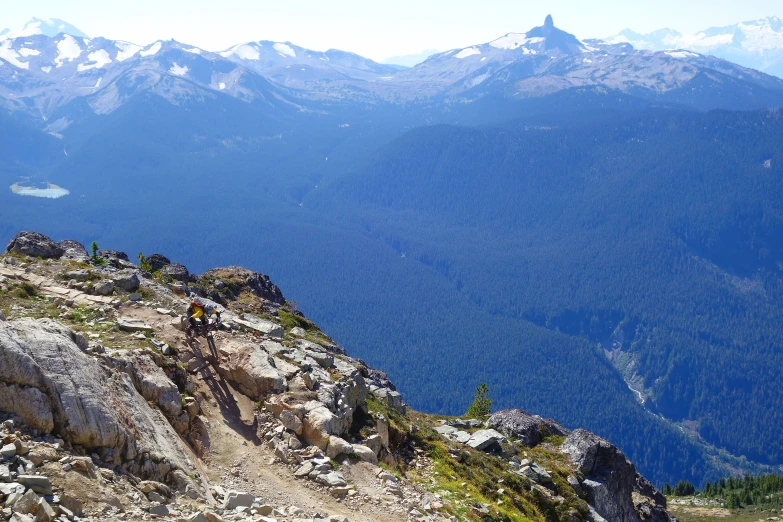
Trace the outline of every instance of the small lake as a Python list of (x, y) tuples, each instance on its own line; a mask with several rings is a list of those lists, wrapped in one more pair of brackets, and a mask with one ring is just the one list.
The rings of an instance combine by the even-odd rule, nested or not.
[(66, 189), (53, 184), (47, 183), (46, 188), (26, 187), (16, 184), (10, 186), (11, 190), (16, 194), (22, 196), (30, 196), (55, 199), (69, 194), (70, 192)]

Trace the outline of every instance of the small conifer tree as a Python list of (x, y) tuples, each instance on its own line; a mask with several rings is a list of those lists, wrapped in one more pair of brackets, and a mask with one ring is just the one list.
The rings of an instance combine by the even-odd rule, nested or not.
[(139, 265), (142, 270), (148, 272), (152, 273), (152, 266), (149, 261), (143, 254), (144, 253), (140, 251), (137, 257), (139, 261)]
[(492, 401), (489, 395), (489, 391), (488, 387), (485, 383), (481, 383), (477, 388), (473, 402), (467, 410), (466, 417), (484, 420), (491, 414)]

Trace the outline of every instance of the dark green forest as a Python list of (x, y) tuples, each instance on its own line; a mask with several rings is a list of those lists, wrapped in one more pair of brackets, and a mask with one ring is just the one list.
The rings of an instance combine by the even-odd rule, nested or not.
[(613, 105), (571, 93), (561, 96), (550, 112), (516, 104), (506, 115), (529, 115), (500, 125), (472, 109), (452, 118), (481, 126), (418, 125), (429, 113), (397, 114), (384, 109), (338, 116), (308, 116), (308, 125), (270, 121), (262, 110), (225, 101), (203, 113), (176, 110), (152, 97), (93, 121), (76, 122), (72, 135), (61, 141), (13, 122), (0, 122), (21, 145), (5, 153), (0, 180), (9, 185), (22, 175), (47, 179), (73, 191), (58, 201), (23, 198), (0, 190), (0, 236), (9, 239), (20, 229), (37, 230), (58, 239), (70, 238), (128, 252), (161, 253), (197, 272), (218, 265), (239, 264), (268, 274), (302, 310), (353, 354), (388, 372), (412, 407), (431, 412), (464, 414), (479, 382), (490, 386), (494, 408), (517, 407), (601, 434), (622, 448), (640, 471), (658, 484), (684, 479), (700, 485), (726, 475), (725, 465), (756, 472), (783, 461), (780, 376), (783, 211), (783, 118), (777, 111), (697, 113), (621, 100)]
[(738, 477), (734, 476), (725, 477), (713, 482), (707, 482), (701, 491), (697, 491), (694, 485), (687, 481), (680, 481), (673, 487), (666, 483), (661, 491), (667, 496), (687, 496), (696, 495), (710, 501), (719, 501), (723, 506), (733, 509), (752, 507), (767, 509), (779, 509), (783, 507), (783, 476), (775, 474), (763, 474), (757, 476), (747, 475)]

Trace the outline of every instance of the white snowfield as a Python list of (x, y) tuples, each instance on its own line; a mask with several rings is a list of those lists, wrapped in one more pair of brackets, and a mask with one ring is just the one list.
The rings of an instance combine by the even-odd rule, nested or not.
[(508, 34), (489, 43), (493, 47), (501, 49), (506, 49), (508, 50), (526, 46), (532, 44), (536, 44), (542, 42), (545, 38), (539, 37), (527, 38), (525, 33), (508, 33)]
[(681, 59), (685, 59), (694, 57), (698, 57), (699, 55), (695, 53), (687, 51), (683, 51), (666, 51), (665, 54), (674, 58)]
[(56, 67), (61, 67), (66, 62), (72, 61), (78, 58), (82, 53), (82, 49), (77, 40), (73, 37), (69, 35), (63, 35), (63, 38), (57, 43), (58, 54), (54, 61), (55, 61)]
[(161, 49), (162, 47), (161, 41), (157, 41), (149, 47), (139, 52), (140, 56), (144, 57), (156, 55)]
[(178, 65), (175, 61), (175, 64), (174, 62), (169, 70), (170, 74), (171, 73), (178, 76), (182, 76), (186, 75), (189, 69), (187, 66), (182, 66)]
[(220, 54), (227, 58), (232, 54), (236, 55), (239, 58), (245, 60), (260, 60), (260, 53), (256, 47), (250, 44), (241, 44), (234, 47), (229, 51)]
[(115, 59), (120, 62), (130, 58), (140, 51), (142, 47), (132, 43), (120, 41), (116, 41), (115, 45), (118, 49), (118, 53)]
[(462, 50), (453, 57), (460, 59), (475, 55), (480, 55), (481, 51), (475, 47), (469, 47), (471, 48), (466, 48)]
[(82, 72), (88, 70), (101, 68), (111, 63), (112, 60), (109, 54), (106, 50), (101, 49), (88, 54), (88, 62), (77, 65), (77, 71)]
[(274, 43), (273, 47), (279, 54), (290, 57), (296, 57), (296, 54), (293, 48), (288, 45), (284, 43)]
[(15, 50), (11, 47), (12, 41), (10, 40), (5, 40), (0, 46), (0, 58), (6, 61), (12, 65), (19, 68), (25, 69), (29, 69), (29, 63), (20, 61), (20, 54)]

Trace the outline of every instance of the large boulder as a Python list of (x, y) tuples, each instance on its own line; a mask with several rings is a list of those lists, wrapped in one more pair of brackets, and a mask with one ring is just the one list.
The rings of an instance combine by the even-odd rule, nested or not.
[(249, 313), (244, 313), (239, 316), (232, 319), (233, 321), (246, 330), (251, 330), (270, 337), (282, 339), (285, 331), (283, 327), (271, 321), (259, 317)]
[(64, 254), (64, 249), (56, 244), (52, 239), (40, 233), (28, 231), (21, 231), (7, 244), (6, 252), (14, 252), (35, 257), (48, 258), (59, 258)]
[(111, 250), (104, 250), (98, 250), (98, 256), (103, 258), (107, 260), (109, 264), (117, 268), (135, 268), (135, 266), (130, 262), (127, 254), (123, 252)]
[(506, 435), (530, 447), (537, 445), (546, 437), (551, 435), (566, 436), (571, 432), (552, 419), (544, 419), (536, 415), (531, 415), (520, 409), (505, 409), (492, 414), (487, 421), (487, 426), (494, 428)]
[(470, 438), (465, 444), (477, 450), (495, 454), (502, 454), (504, 451), (503, 444), (507, 443), (507, 439), (500, 433), (493, 429), (486, 429), (482, 430), (479, 430), (472, 434)]
[(243, 393), (255, 400), (259, 400), (271, 392), (278, 393), (286, 390), (286, 383), (284, 378), (275, 366), (274, 360), (261, 346), (242, 342), (228, 341), (220, 345), (221, 359), (220, 373), (238, 386)]
[(84, 246), (80, 242), (73, 240), (64, 240), (57, 243), (58, 246), (63, 249), (63, 253), (60, 259), (82, 262), (86, 262), (90, 260), (89, 254)]
[(162, 275), (170, 277), (175, 280), (185, 282), (189, 281), (190, 275), (188, 269), (184, 265), (173, 263), (162, 268), (160, 271)]
[(150, 265), (153, 272), (160, 270), (166, 266), (170, 265), (171, 261), (163, 255), (155, 253), (145, 258)]
[(112, 275), (112, 280), (115, 286), (116, 287), (128, 292), (134, 292), (140, 287), (140, 280), (137, 273), (132, 270), (124, 270)]
[[(637, 473), (633, 465), (616, 446), (592, 433), (582, 429), (578, 429), (568, 435), (561, 447), (561, 452), (567, 455), (570, 461), (576, 465), (584, 478), (581, 484), (582, 489), (586, 492), (590, 506), (603, 518), (610, 521), (625, 522), (639, 522), (643, 519), (638, 512), (637, 508), (645, 514), (645, 520), (670, 521), (671, 517), (665, 510), (665, 501), (657, 490)], [(632, 496), (634, 492), (649, 498), (650, 501), (640, 503), (638, 507), (634, 504)]]
[(310, 401), (304, 405), (306, 412), (303, 421), (303, 437), (308, 443), (316, 446), (325, 451), (330, 441), (330, 437), (333, 433), (333, 425), (335, 421), (334, 414), (323, 404), (318, 401)]
[(136, 390), (130, 377), (124, 373), (111, 371), (84, 353), (87, 344), (84, 338), (58, 323), (48, 319), (36, 320), (26, 318), (0, 323), (0, 410), (19, 416), (25, 423), (46, 433), (54, 433), (73, 445), (80, 445), (88, 451), (97, 453), (104, 461), (123, 466), (128, 471), (143, 478), (165, 480), (172, 470), (194, 471), (191, 461), (170, 425), (158, 411), (151, 408), (147, 402)]

